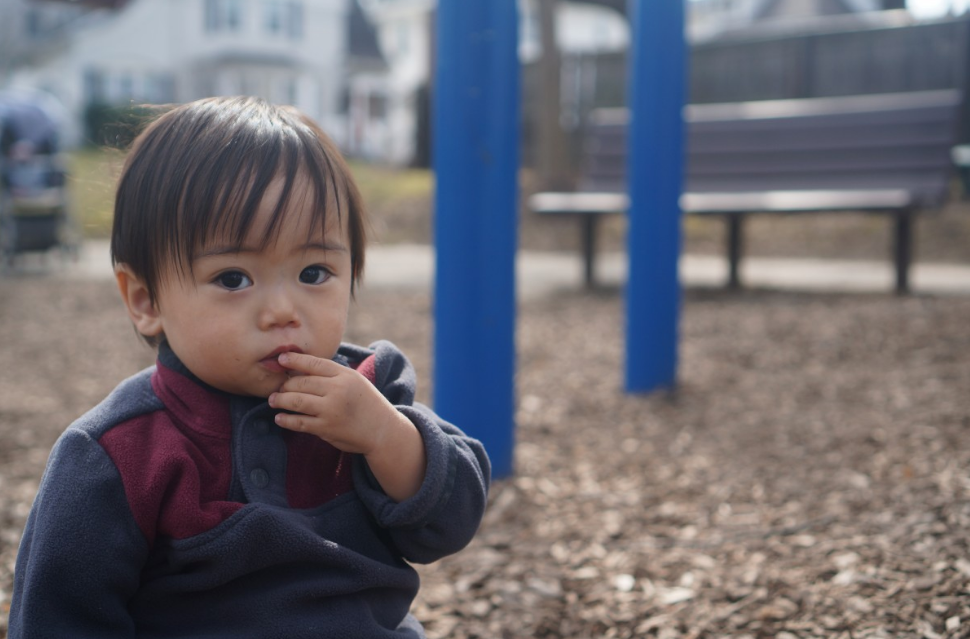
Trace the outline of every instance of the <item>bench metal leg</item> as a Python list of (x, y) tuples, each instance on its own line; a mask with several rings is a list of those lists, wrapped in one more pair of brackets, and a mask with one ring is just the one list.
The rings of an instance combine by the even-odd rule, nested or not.
[(595, 284), (595, 260), (596, 236), (598, 216), (594, 214), (585, 214), (583, 217), (581, 242), (584, 261), (584, 282), (587, 289), (593, 288)]
[(894, 258), (896, 274), (896, 293), (901, 295), (909, 292), (909, 268), (912, 261), (913, 223), (913, 216), (911, 211), (907, 210), (895, 214), (894, 253)]
[(742, 225), (744, 216), (741, 214), (729, 214), (726, 216), (727, 228), (727, 255), (729, 270), (727, 286), (731, 289), (739, 289), (741, 284), (740, 281), (739, 266), (743, 248)]

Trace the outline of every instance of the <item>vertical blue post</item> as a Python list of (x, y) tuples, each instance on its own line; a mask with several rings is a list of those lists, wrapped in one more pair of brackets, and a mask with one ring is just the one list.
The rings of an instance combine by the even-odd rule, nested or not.
[(517, 9), (515, 0), (439, 0), (437, 14), (436, 80), (434, 90), (434, 164), (436, 179), (435, 389), (435, 411), (484, 443), (493, 464), (494, 477), (511, 474), (514, 428), (515, 318), (515, 257), (517, 242), (517, 191), (519, 128), (519, 64), (517, 52)]
[(629, 111), (628, 166), (630, 202), (628, 236), (629, 274), (626, 293), (627, 312), (625, 385), (628, 392), (643, 392), (674, 385), (676, 380), (680, 291), (678, 267), (681, 245), (681, 212), (679, 204), (683, 178), (683, 109), (685, 101), (686, 56), (687, 50), (684, 34), (684, 0), (628, 0), (631, 29), (631, 50), (629, 60)]

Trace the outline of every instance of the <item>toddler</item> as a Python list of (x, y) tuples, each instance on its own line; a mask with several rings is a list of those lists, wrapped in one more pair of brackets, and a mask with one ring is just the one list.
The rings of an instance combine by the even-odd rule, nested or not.
[(418, 589), (418, 575), (408, 562), (429, 563), (466, 546), (478, 528), (488, 495), (489, 463), (482, 446), (414, 400), (416, 376), (406, 358), (388, 341), (365, 347), (342, 343), (349, 306), (365, 262), (365, 219), (359, 195), (345, 162), (320, 128), (300, 112), (252, 98), (212, 98), (177, 107), (158, 118), (136, 139), (119, 183), (111, 245), (118, 287), (135, 330), (158, 349), (157, 365), (123, 382), (99, 405), (69, 427), (54, 448), (26, 526), (17, 561), (8, 637), (296, 638), (424, 637), (409, 609)]

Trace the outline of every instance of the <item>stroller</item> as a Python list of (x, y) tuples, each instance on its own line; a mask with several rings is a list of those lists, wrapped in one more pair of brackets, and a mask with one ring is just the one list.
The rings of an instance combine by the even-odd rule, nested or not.
[(54, 121), (39, 104), (30, 101), (19, 95), (0, 93), (0, 255), (4, 267), (13, 267), (19, 256), (29, 252), (48, 253), (51, 249), (58, 248), (62, 257), (76, 257), (77, 245), (72, 235), (72, 222), (66, 190), (66, 172), (57, 149), (57, 128)]

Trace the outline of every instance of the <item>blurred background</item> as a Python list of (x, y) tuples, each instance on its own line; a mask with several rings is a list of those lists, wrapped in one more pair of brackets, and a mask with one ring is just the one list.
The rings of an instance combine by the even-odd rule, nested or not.
[[(431, 149), (435, 0), (0, 0), (0, 119), (6, 120), (7, 154), (17, 136), (33, 135), (57, 148), (77, 238), (104, 237), (110, 226), (113, 183), (123, 151), (151, 104), (179, 103), (214, 95), (252, 94), (299, 107), (317, 120), (352, 161), (383, 241), (430, 242)], [(968, 0), (688, 0), (687, 37), (691, 51), (690, 102), (702, 103), (963, 88), (968, 73)], [(520, 0), (520, 56), (523, 66), (522, 144), (523, 190), (570, 188), (576, 182), (583, 124), (592, 108), (624, 105), (629, 34), (625, 0)], [(566, 249), (573, 236), (550, 225), (522, 235), (526, 246)], [(25, 103), (42, 110), (49, 124), (22, 124), (16, 107)], [(703, 221), (688, 222), (688, 242), (704, 242)], [(618, 219), (602, 241), (620, 247), (623, 221)]]

